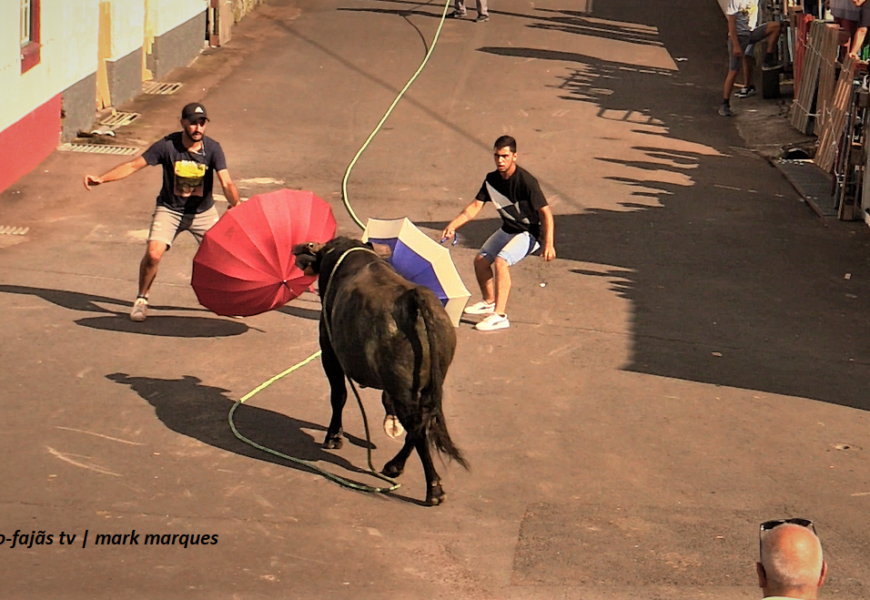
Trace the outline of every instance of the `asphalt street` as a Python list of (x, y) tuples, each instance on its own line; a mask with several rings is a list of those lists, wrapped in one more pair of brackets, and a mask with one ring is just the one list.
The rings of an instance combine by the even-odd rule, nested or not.
[[(218, 317), (200, 306), (189, 284), (195, 241), (185, 233), (161, 262), (148, 321), (133, 324), (127, 317), (136, 293), (137, 268), (162, 174), (155, 168), (87, 192), (81, 182), (84, 173), (103, 173), (124, 158), (58, 151), (0, 196), (0, 226), (30, 227), (25, 236), (0, 235), (0, 482), (0, 595), (4, 598), (376, 599), (563, 600), (759, 598), (754, 565), (760, 521), (796, 515), (814, 520), (831, 567), (823, 598), (859, 599), (870, 596), (870, 459), (870, 318), (870, 232), (864, 224), (819, 219), (775, 168), (740, 133), (761, 131), (758, 98), (737, 105), (732, 120), (715, 113), (725, 69), (725, 19), (713, 0), (492, 0), (489, 23), (447, 20), (429, 63), (357, 164), (347, 185), (351, 204), (361, 219), (407, 217), (433, 237), (471, 200), (492, 165), (491, 144), (505, 132), (518, 138), (519, 163), (537, 176), (555, 214), (556, 261), (530, 257), (514, 268), (509, 330), (481, 334), (467, 318), (458, 329), (458, 351), (446, 381), (445, 410), (451, 435), (472, 466), (438, 465), (448, 500), (441, 507), (425, 508), (422, 468), (413, 455), (398, 491), (386, 497), (350, 491), (297, 464), (263, 453), (235, 438), (226, 419), (234, 401), (317, 350), (318, 298), (308, 293), (278, 311), (243, 319)], [(209, 110), (208, 134), (221, 142), (243, 198), (285, 187), (312, 191), (332, 204), (342, 235), (360, 235), (341, 203), (341, 182), (347, 165), (424, 57), (439, 25), (443, 4), (400, 0), (269, 0), (235, 28), (232, 41), (171, 76), (184, 86), (173, 96), (142, 96), (120, 108), (141, 114), (111, 142), (143, 148), (177, 127), (180, 108), (201, 100)], [(368, 483), (364, 431), (355, 406), (344, 411), (349, 441), (341, 451), (320, 449), (329, 417), (328, 384), (316, 361), (263, 390), (235, 413), (238, 429), (258, 443)], [(472, 259), (499, 220), (490, 209), (462, 230), (452, 258), (476, 301)], [(375, 426), (372, 437), (375, 466), (381, 467), (400, 447)], [(362, 391), (371, 421), (380, 422), (379, 394)]]

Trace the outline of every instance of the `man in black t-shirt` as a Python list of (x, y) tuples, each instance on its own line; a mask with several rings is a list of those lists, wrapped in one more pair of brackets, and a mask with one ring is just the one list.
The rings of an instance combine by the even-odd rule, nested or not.
[(208, 118), (204, 105), (192, 102), (183, 108), (181, 116), (182, 131), (168, 135), (154, 144), (139, 157), (116, 167), (101, 176), (85, 175), (84, 182), (85, 188), (123, 179), (147, 166), (161, 165), (163, 169), (163, 184), (157, 199), (147, 242), (147, 248), (139, 269), (139, 291), (130, 315), (131, 321), (143, 321), (147, 318), (148, 293), (155, 278), (160, 260), (180, 231), (189, 230), (199, 243), (205, 234), (219, 219), (212, 192), (215, 172), (231, 209), (240, 202), (238, 190), (229, 175), (223, 150), (218, 142), (204, 135)]
[(486, 331), (506, 328), (510, 326), (505, 310), (511, 287), (509, 268), (543, 245), (542, 256), (546, 262), (555, 259), (553, 215), (536, 179), (527, 171), (516, 164), (516, 141), (510, 136), (502, 136), (494, 143), (494, 158), (497, 169), (487, 175), (475, 199), (442, 231), (442, 241), (453, 238), (457, 229), (475, 217), (488, 201), (494, 205), (502, 219), (502, 227), (485, 242), (474, 262), (475, 272), (483, 297), (482, 301), (466, 307), (465, 313), (487, 315), (474, 329)]

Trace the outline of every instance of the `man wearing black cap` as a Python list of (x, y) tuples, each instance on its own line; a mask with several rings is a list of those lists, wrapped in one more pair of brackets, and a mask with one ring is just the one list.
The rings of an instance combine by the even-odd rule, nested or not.
[(146, 252), (140, 264), (139, 279), (139, 292), (130, 315), (132, 321), (143, 321), (147, 318), (148, 293), (155, 278), (160, 260), (180, 231), (189, 230), (200, 244), (204, 235), (219, 219), (212, 192), (215, 171), (231, 209), (240, 202), (239, 193), (228, 172), (224, 154), (218, 142), (204, 135), (208, 119), (205, 107), (198, 103), (191, 103), (182, 108), (181, 119), (182, 131), (170, 134), (155, 143), (139, 157), (116, 167), (101, 176), (85, 175), (84, 184), (88, 190), (93, 186), (126, 178), (146, 166), (162, 165), (163, 169), (163, 185), (159, 194), (149, 233)]

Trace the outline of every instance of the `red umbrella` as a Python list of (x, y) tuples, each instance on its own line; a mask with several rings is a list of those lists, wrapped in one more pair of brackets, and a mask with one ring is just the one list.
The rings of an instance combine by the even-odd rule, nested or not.
[(250, 316), (280, 307), (306, 290), (317, 277), (308, 277), (296, 266), (292, 250), (293, 245), (310, 241), (325, 242), (335, 237), (336, 224), (330, 205), (310, 192), (283, 189), (272, 193), (257, 195), (229, 211), (206, 234), (193, 262), (192, 285), (201, 304), (217, 314), (227, 316)]

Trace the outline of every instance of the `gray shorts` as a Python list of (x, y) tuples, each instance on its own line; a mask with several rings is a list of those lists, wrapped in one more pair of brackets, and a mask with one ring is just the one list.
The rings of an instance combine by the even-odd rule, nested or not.
[(177, 212), (162, 206), (157, 206), (154, 211), (147, 241), (160, 241), (170, 247), (178, 233), (187, 230), (195, 237), (197, 243), (201, 243), (204, 235), (219, 220), (220, 216), (217, 210), (214, 206), (204, 212), (196, 214), (186, 214)]
[(513, 266), (525, 257), (540, 248), (536, 239), (527, 232), (514, 234), (508, 233), (500, 228), (488, 238), (478, 253), (483, 256), (490, 262), (494, 262), (496, 257), (501, 258), (507, 262), (509, 266)]
[[(765, 39), (766, 37), (767, 23), (763, 23), (751, 31), (749, 35), (738, 35), (738, 39), (742, 52), (746, 54), (749, 46)], [(735, 71), (742, 68), (742, 59), (739, 59), (734, 56), (732, 39), (728, 36), (728, 51), (730, 59), (729, 66), (730, 70)]]

